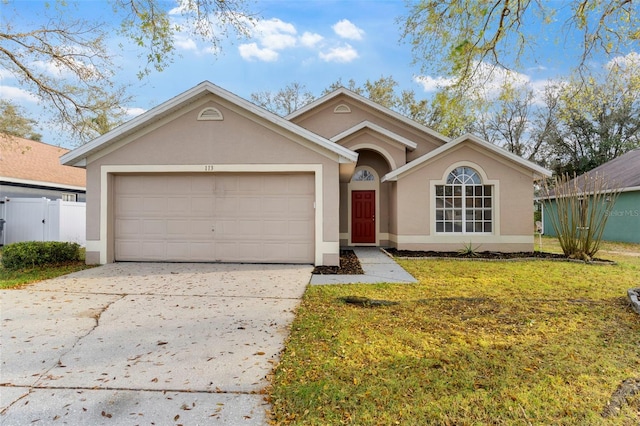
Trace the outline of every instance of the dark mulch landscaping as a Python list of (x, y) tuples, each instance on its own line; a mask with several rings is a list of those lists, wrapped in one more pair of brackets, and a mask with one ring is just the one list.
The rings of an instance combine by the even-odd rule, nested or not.
[[(542, 252), (518, 252), (508, 253), (487, 251), (470, 253), (427, 251), (421, 251), (399, 250), (392, 248), (387, 248), (386, 251), (394, 257), (419, 258), (447, 258), (470, 259), (504, 260), (527, 259), (573, 260), (562, 254)], [(364, 273), (360, 263), (353, 250), (340, 250), (340, 266), (318, 266), (314, 268), (312, 274), (328, 275), (332, 274), (351, 275), (358, 275)], [(606, 263), (616, 263), (609, 260), (595, 258), (591, 261)]]
[(315, 267), (312, 273), (315, 274), (328, 275), (332, 274), (351, 275), (359, 275), (364, 273), (359, 260), (353, 251), (354, 250), (340, 250), (340, 266), (319, 266)]
[(567, 257), (562, 254), (539, 252), (518, 252), (508, 253), (487, 251), (470, 253), (449, 252), (427, 251), (421, 251), (399, 250), (392, 248), (386, 250), (387, 252), (395, 257), (433, 257), (456, 258), (468, 258), (491, 259), (507, 259), (530, 258), (544, 258), (563, 259)]
[[(395, 257), (427, 257), (450, 258), (483, 259), (499, 260), (537, 258), (538, 259), (548, 259), (571, 260), (563, 254), (533, 251), (535, 252), (495, 252), (487, 251), (470, 253), (450, 252), (426, 251), (421, 251), (399, 250), (392, 248), (385, 250), (391, 255)], [(593, 261), (610, 263), (611, 261), (603, 259), (594, 258)]]

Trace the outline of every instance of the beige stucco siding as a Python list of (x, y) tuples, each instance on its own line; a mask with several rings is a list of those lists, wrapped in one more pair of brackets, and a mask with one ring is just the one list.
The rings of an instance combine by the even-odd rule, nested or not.
[(391, 141), (377, 133), (365, 130), (343, 140), (336, 142), (339, 144), (354, 151), (365, 149), (371, 149), (379, 152), (387, 162), (389, 170), (393, 170), (406, 164), (406, 147), (396, 142)]
[[(322, 177), (322, 203), (324, 220), (322, 226), (322, 243), (337, 243), (339, 238), (338, 218), (339, 213), (338, 160), (337, 156), (285, 129), (254, 116), (233, 104), (218, 99), (210, 95), (208, 101), (192, 104), (189, 108), (143, 128), (136, 134), (113, 144), (87, 160), (87, 240), (100, 240), (101, 191), (104, 186), (102, 180), (102, 167), (135, 165), (140, 166), (158, 166), (158, 172), (162, 172), (162, 166), (202, 166), (202, 172), (206, 172), (206, 165), (238, 165), (248, 169), (254, 165), (284, 165), (290, 169), (296, 165), (317, 165)], [(221, 121), (197, 121), (197, 115), (206, 107), (216, 107), (225, 118)], [(326, 260), (330, 264), (337, 262), (337, 254), (327, 253)], [(112, 220), (113, 212), (109, 210), (107, 223)], [(112, 231), (108, 230), (109, 241), (113, 241)], [(96, 254), (87, 254), (90, 258)]]
[[(455, 251), (461, 249), (463, 243), (475, 242), (481, 245), (481, 250), (520, 251), (533, 251), (532, 225), (533, 221), (533, 192), (531, 172), (524, 169), (506, 159), (483, 152), (470, 143), (463, 143), (454, 149), (425, 163), (398, 179), (397, 184), (397, 220), (391, 220), (397, 224), (397, 230), (392, 229), (398, 248), (418, 250), (440, 250)], [(484, 177), (486, 183), (494, 185), (494, 205), (493, 209), (494, 229), (492, 235), (466, 234), (451, 234), (435, 233), (434, 228), (433, 207), (434, 197), (433, 190), (435, 182), (444, 180), (452, 167), (461, 165), (473, 167)]]
[[(438, 140), (433, 136), (419, 130), (390, 116), (374, 110), (366, 105), (344, 96), (338, 96), (330, 101), (291, 120), (293, 122), (311, 131), (327, 138), (337, 135), (365, 121), (369, 121), (416, 143), (418, 147), (412, 152), (408, 152), (407, 161), (410, 161), (441, 146), (443, 142)], [(350, 108), (351, 113), (334, 113), (335, 107), (344, 104)]]

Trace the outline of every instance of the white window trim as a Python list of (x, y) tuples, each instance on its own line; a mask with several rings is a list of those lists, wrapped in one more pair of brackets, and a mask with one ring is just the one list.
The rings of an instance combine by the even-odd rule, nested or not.
[[(430, 198), (429, 202), (430, 208), (430, 235), (437, 237), (463, 237), (468, 240), (470, 237), (493, 236), (500, 236), (500, 181), (489, 179), (482, 167), (475, 163), (467, 161), (461, 161), (453, 164), (446, 169), (442, 179), (430, 181)], [(493, 185), (492, 196), (493, 232), (489, 233), (483, 232), (473, 233), (475, 232), (468, 233), (464, 231), (464, 226), (462, 232), (436, 232), (436, 204), (435, 200), (436, 194), (436, 187), (439, 185), (446, 185), (447, 179), (450, 173), (458, 167), (468, 167), (473, 169), (480, 175), (483, 185)]]

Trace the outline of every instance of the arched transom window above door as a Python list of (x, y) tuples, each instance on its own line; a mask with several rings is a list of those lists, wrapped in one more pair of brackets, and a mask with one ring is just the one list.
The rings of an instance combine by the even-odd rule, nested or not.
[(351, 180), (353, 182), (371, 182), (376, 180), (376, 177), (372, 171), (364, 168), (356, 170)]

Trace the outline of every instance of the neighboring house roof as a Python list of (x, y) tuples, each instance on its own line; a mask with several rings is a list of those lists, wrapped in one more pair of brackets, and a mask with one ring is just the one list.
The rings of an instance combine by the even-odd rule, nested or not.
[(635, 190), (640, 190), (640, 148), (636, 148), (593, 169), (577, 177), (579, 183), (590, 177), (595, 177), (596, 175), (605, 179), (607, 184), (607, 189), (619, 189), (624, 191)]
[[(636, 148), (593, 169), (568, 181), (560, 194), (570, 192), (576, 188), (581, 192), (591, 193), (593, 191), (613, 191), (618, 190), (621, 192), (640, 191), (640, 148)], [(547, 194), (537, 199), (552, 199), (556, 197), (556, 190), (550, 189)], [(595, 178), (603, 180), (596, 182)]]
[(82, 167), (86, 166), (86, 158), (95, 153), (102, 150), (115, 142), (164, 117), (209, 94), (213, 94), (244, 109), (313, 143), (327, 151), (337, 155), (340, 163), (352, 163), (357, 161), (358, 154), (296, 125), (281, 117), (253, 104), (222, 88), (208, 81), (204, 81), (191, 89), (161, 104), (77, 149), (68, 153), (61, 158), (62, 164)]
[(457, 146), (467, 141), (477, 145), (488, 151), (498, 155), (526, 169), (530, 170), (541, 178), (551, 176), (552, 172), (532, 162), (526, 160), (504, 149), (475, 136), (471, 134), (465, 134), (430, 152), (390, 172), (383, 177), (382, 181), (394, 181), (428, 161), (451, 150)]
[(319, 106), (324, 104), (328, 101), (341, 95), (344, 95), (364, 104), (373, 109), (381, 113), (391, 117), (414, 128), (426, 133), (434, 137), (443, 142), (450, 142), (449, 138), (430, 128), (408, 118), (394, 111), (380, 105), (360, 95), (345, 88), (340, 88), (308, 104), (285, 117), (286, 120), (291, 120)]
[(12, 183), (84, 190), (86, 186), (86, 172), (81, 169), (60, 164), (59, 156), (69, 153), (68, 149), (39, 142), (12, 136), (0, 135), (0, 180)]

